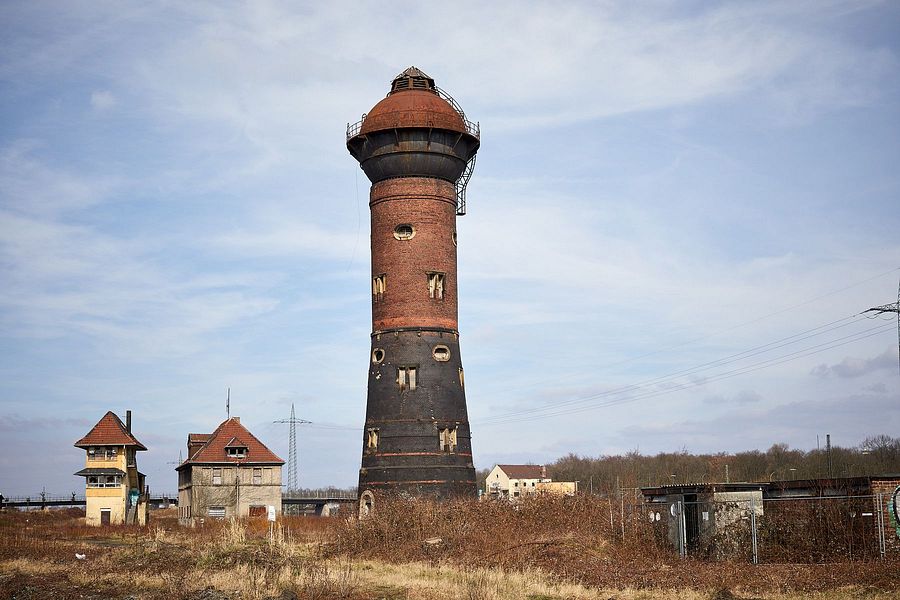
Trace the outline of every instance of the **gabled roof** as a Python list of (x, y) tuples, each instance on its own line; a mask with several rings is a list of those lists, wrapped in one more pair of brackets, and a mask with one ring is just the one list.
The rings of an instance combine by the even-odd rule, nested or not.
[(546, 478), (545, 470), (543, 466), (539, 465), (497, 465), (510, 479), (537, 479)]
[(244, 448), (249, 447), (244, 442), (240, 440), (236, 437), (232, 437), (230, 441), (226, 445), (225, 443), (225, 448)]
[[(220, 424), (212, 434), (190, 434), (190, 438), (199, 440), (200, 436), (207, 435), (207, 440), (195, 453), (180, 465), (176, 470), (188, 465), (195, 464), (224, 463), (247, 464), (259, 463), (283, 465), (285, 461), (276, 455), (242, 425), (238, 417), (232, 417)], [(234, 446), (247, 447), (246, 457), (241, 458), (228, 456), (225, 448)]]
[(128, 432), (123, 422), (115, 413), (109, 410), (88, 433), (73, 445), (84, 449), (91, 446), (132, 446), (139, 450), (148, 450), (132, 434)]

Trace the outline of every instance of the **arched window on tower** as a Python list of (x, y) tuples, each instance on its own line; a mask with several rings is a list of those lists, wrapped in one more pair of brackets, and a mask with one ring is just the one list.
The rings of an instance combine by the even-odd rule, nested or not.
[(386, 276), (384, 273), (373, 278), (372, 292), (373, 294), (373, 301), (377, 302), (382, 300), (386, 287)]
[(443, 299), (445, 274), (437, 272), (428, 272), (428, 281), (429, 297), (433, 299)]
[(457, 445), (457, 431), (458, 427), (451, 428), (441, 428), (439, 434), (441, 452), (455, 452)]

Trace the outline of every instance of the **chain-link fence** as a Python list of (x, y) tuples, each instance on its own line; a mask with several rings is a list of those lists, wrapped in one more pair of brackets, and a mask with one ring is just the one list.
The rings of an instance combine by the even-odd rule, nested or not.
[[(696, 495), (687, 494), (666, 502), (650, 502), (642, 504), (644, 526), (649, 526), (661, 543), (668, 544), (682, 555), (717, 560), (744, 560), (755, 563), (786, 563), (793, 562), (816, 563), (880, 559), (900, 560), (900, 534), (891, 502), (895, 499), (887, 493), (862, 496), (834, 496), (763, 499), (759, 493), (718, 494), (719, 498), (697, 499)], [(626, 510), (622, 510), (623, 532), (629, 520), (634, 527), (634, 508), (626, 520)]]

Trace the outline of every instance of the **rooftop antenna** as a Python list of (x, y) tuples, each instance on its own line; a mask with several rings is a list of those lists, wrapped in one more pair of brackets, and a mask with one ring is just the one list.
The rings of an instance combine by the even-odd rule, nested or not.
[(296, 424), (310, 424), (311, 421), (296, 418), (294, 406), (292, 402), (291, 411), (291, 415), (289, 419), (276, 420), (274, 423), (286, 423), (290, 425), (289, 432), (289, 451), (287, 491), (293, 491), (298, 489), (298, 459), (296, 443)]
[(227, 388), (226, 399), (226, 411), (227, 419), (230, 419), (230, 387)]
[(893, 313), (897, 315), (898, 341), (898, 367), (900, 367), (900, 282), (898, 282), (898, 288), (897, 303), (887, 304), (870, 308), (865, 310), (860, 314), (873, 313), (870, 318), (873, 318), (885, 314)]

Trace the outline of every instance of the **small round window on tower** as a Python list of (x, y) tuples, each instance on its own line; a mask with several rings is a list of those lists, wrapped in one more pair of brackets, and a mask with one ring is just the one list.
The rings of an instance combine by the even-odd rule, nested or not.
[(457, 240), (457, 232), (454, 230), (452, 233), (452, 241), (455, 247), (458, 243)]
[(415, 234), (415, 230), (411, 224), (399, 224), (394, 230), (394, 237), (398, 240), (408, 240), (414, 237)]
[(380, 364), (384, 360), (385, 356), (385, 351), (380, 348), (375, 348), (372, 353), (372, 362), (376, 364)]
[(433, 358), (437, 361), (442, 362), (447, 362), (450, 358), (450, 351), (448, 347), (443, 345), (438, 345), (433, 348)]

